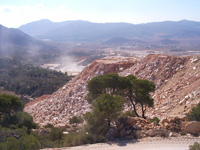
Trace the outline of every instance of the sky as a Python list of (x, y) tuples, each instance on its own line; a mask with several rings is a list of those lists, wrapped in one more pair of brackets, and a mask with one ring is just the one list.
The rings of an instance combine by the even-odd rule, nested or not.
[(85, 20), (93, 22), (101, 23), (110, 22), (126, 22), (136, 24), (152, 22), (169, 21), (177, 21), (185, 19), (187, 20), (200, 21), (200, 0), (0, 0), (0, 24), (1, 24), (7, 27), (12, 27), (16, 28), (22, 25), (30, 22), (39, 20), (44, 19), (48, 19), (54, 22), (59, 22), (69, 20)]

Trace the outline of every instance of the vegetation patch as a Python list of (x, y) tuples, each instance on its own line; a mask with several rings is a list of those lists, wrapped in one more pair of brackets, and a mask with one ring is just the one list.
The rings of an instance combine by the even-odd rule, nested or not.
[(200, 102), (197, 106), (192, 108), (191, 112), (187, 114), (188, 120), (191, 121), (200, 121)]
[(71, 77), (66, 74), (59, 72), (42, 68), (32, 65), (24, 63), (22, 63), (19, 59), (15, 58), (11, 59), (12, 58), (0, 58), (0, 87), (2, 87), (6, 90), (10, 91), (14, 91), (16, 94), (27, 95), (31, 96), (32, 97), (38, 97), (45, 94), (50, 94), (57, 90), (60, 87), (67, 83), (71, 78)]

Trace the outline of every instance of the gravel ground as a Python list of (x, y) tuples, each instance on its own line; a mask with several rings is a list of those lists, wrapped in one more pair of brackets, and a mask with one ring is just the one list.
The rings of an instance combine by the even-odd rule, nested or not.
[(158, 138), (154, 137), (156, 138), (146, 138), (136, 141), (137, 140), (119, 141), (104, 143), (93, 144), (78, 146), (74, 147), (62, 148), (46, 149), (42, 149), (45, 150), (189, 150), (189, 145), (191, 145), (195, 142), (200, 142), (200, 137), (180, 137), (162, 138)]

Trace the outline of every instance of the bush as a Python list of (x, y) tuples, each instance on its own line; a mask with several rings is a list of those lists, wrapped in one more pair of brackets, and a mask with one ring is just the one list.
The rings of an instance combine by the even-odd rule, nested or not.
[(41, 146), (39, 141), (32, 135), (27, 135), (20, 138), (20, 144), (21, 150), (35, 150), (40, 148)]
[(54, 141), (58, 140), (59, 141), (62, 139), (63, 135), (63, 130), (59, 128), (51, 128), (51, 130), (49, 134), (51, 140)]
[(197, 106), (192, 108), (191, 112), (187, 114), (188, 120), (191, 121), (200, 121), (200, 102)]
[(190, 149), (188, 150), (200, 150), (200, 143), (196, 142), (194, 144), (189, 146)]
[(41, 148), (40, 143), (34, 136), (30, 135), (25, 135), (18, 139), (14, 137), (11, 137), (7, 138), (6, 142), (5, 143), (1, 143), (0, 148), (0, 149), (7, 150), (35, 150), (40, 148), (40, 146)]
[(43, 127), (45, 128), (54, 128), (54, 126), (52, 124), (48, 123), (48, 124)]
[(85, 132), (88, 132), (89, 135), (93, 135), (95, 137), (95, 141), (98, 142), (98, 141), (102, 141), (102, 137), (105, 137), (106, 134), (109, 130), (109, 128), (107, 124), (105, 122), (104, 124), (104, 119), (106, 119), (100, 116), (97, 116), (96, 114), (88, 112), (89, 113), (86, 113), (84, 117), (87, 123), (85, 126)]
[(7, 138), (12, 137), (19, 138), (26, 135), (27, 131), (27, 128), (25, 127), (21, 128), (12, 129), (8, 128), (0, 128), (0, 142), (4, 143), (7, 139)]
[(160, 119), (156, 117), (152, 119), (150, 119), (150, 123), (152, 123), (156, 121), (158, 124), (160, 121)]
[(100, 134), (99, 135), (93, 134), (90, 132), (88, 132), (87, 124), (85, 127), (76, 133), (71, 133), (67, 135), (63, 138), (64, 142), (64, 146), (68, 146), (67, 147), (71, 146), (75, 146), (87, 144), (99, 143), (100, 142), (105, 142), (106, 140), (105, 136)]
[(41, 148), (50, 148), (59, 147), (63, 147), (64, 142), (65, 138), (66, 135), (63, 134), (63, 130), (61, 128), (57, 128), (50, 124), (48, 125), (46, 125), (45, 128), (50, 128), (47, 130), (45, 129), (45, 130), (41, 132), (33, 131), (31, 132), (31, 136), (32, 135), (40, 142), (41, 146)]
[(18, 97), (10, 95), (4, 94), (0, 94), (0, 117), (8, 117), (8, 118), (12, 116), (15, 112), (22, 110), (24, 105), (23, 103)]
[(5, 150), (20, 150), (21, 149), (19, 140), (17, 140), (17, 139), (13, 137), (9, 137), (4, 144), (3, 143), (1, 148)]
[(83, 119), (81, 116), (73, 116), (73, 117), (69, 119), (69, 123), (71, 124), (75, 124), (76, 122), (76, 124), (81, 123), (83, 123), (84, 120)]
[(25, 112), (20, 112), (22, 111), (18, 112), (15, 114), (16, 119), (17, 123), (16, 121), (18, 127), (21, 128), (24, 126), (27, 127), (28, 131), (32, 130), (30, 129), (34, 129), (38, 128), (38, 125), (37, 124), (33, 122), (33, 120), (32, 116)]

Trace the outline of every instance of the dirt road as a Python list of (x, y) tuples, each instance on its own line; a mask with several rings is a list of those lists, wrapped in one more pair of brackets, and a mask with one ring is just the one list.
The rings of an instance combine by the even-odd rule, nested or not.
[(47, 149), (45, 150), (189, 150), (189, 145), (191, 145), (195, 142), (200, 142), (200, 137), (172, 137), (170, 138), (145, 138), (138, 141), (134, 140), (124, 141), (119, 141), (106, 143), (102, 143), (86, 145), (74, 147), (66, 148)]

